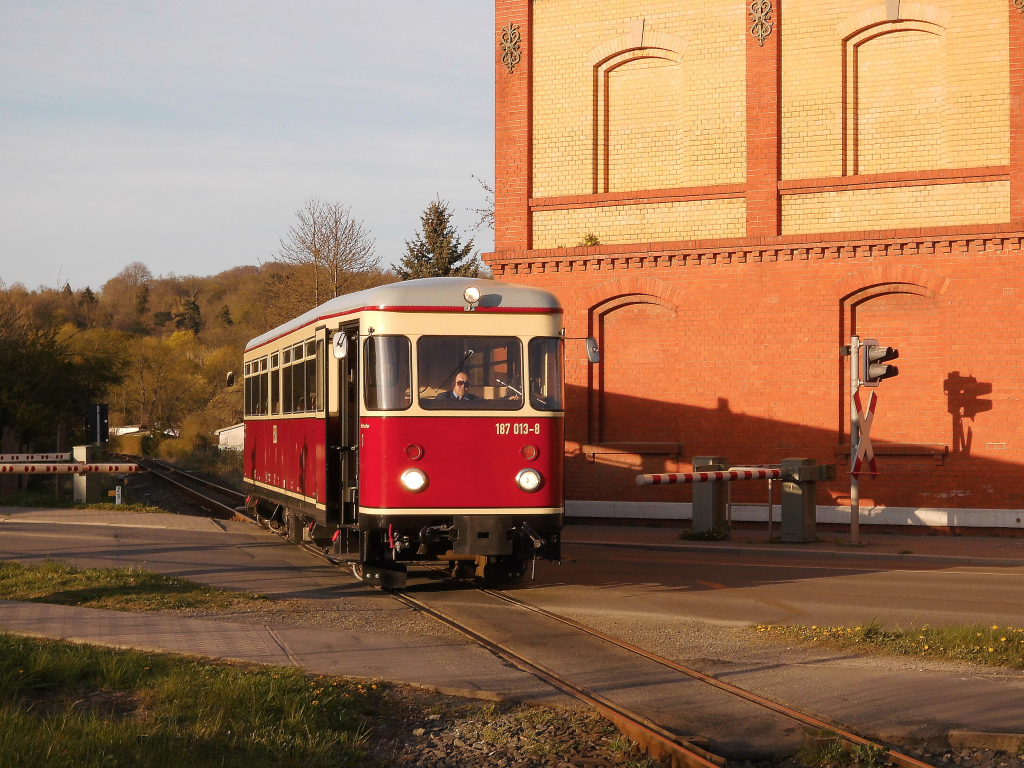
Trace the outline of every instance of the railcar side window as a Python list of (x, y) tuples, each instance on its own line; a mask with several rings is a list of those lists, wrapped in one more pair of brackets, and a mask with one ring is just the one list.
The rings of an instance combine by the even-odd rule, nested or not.
[(547, 411), (563, 411), (563, 376), (562, 372), (563, 354), (563, 341), (559, 338), (535, 338), (530, 340), (528, 347), (529, 369), (529, 386), (531, 406), (536, 410)]
[(371, 411), (390, 410), (405, 410), (411, 406), (412, 398), (411, 365), (411, 343), (406, 336), (371, 336), (364, 342), (364, 399), (366, 408)]
[(270, 384), (271, 414), (276, 415), (280, 414), (281, 398), (280, 376), (279, 353), (274, 353), (270, 358), (271, 369)]
[(244, 414), (248, 416), (252, 415), (252, 398), (253, 380), (251, 376), (251, 366), (247, 363), (244, 368), (245, 373), (244, 386)]
[(289, 409), (293, 413), (302, 413), (306, 411), (306, 399), (305, 364), (303, 360), (303, 343), (294, 346), (291, 350), (292, 364), (287, 372), (291, 385)]
[(257, 406), (259, 415), (268, 415), (269, 384), (268, 359), (265, 357), (260, 360), (259, 389), (260, 394)]
[(261, 416), (267, 414), (268, 381), (267, 376), (267, 357), (244, 365), (245, 384), (244, 389), (244, 413), (248, 416)]
[[(522, 344), (516, 337), (450, 336), (423, 336), (417, 342), (418, 364), (418, 395), (421, 408), (436, 410), (473, 409), (490, 410), (518, 410), (523, 407), (522, 360)], [(466, 378), (467, 387), (456, 387), (456, 382)]]
[(316, 383), (315, 398), (316, 408), (319, 413), (325, 411), (325, 401), (323, 389), (324, 348), (324, 340), (318, 340), (316, 344), (316, 362), (315, 379)]
[(291, 362), (291, 349), (285, 349), (282, 354), (282, 367), (281, 371), (282, 383), (282, 393), (283, 413), (287, 414), (292, 412), (293, 396)]
[(314, 341), (307, 341), (305, 345), (305, 411), (314, 413), (317, 409), (319, 400), (317, 390), (317, 372), (316, 345)]

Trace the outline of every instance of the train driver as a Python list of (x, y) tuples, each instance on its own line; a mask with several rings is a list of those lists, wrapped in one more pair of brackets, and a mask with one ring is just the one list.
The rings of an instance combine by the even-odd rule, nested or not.
[(460, 402), (481, 400), (479, 396), (473, 394), (468, 391), (468, 377), (466, 373), (462, 372), (457, 374), (452, 391), (446, 391), (437, 395), (435, 399), (446, 400), (461, 401)]

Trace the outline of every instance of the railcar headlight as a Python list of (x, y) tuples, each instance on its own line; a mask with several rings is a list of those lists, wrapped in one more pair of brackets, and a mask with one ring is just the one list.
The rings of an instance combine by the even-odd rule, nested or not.
[(536, 470), (529, 468), (520, 471), (516, 477), (516, 484), (524, 491), (530, 493), (537, 491), (540, 487), (542, 483), (542, 477)]
[(408, 469), (401, 474), (400, 481), (403, 487), (410, 492), (417, 493), (422, 491), (427, 487), (428, 481), (426, 474), (422, 471), (418, 469)]

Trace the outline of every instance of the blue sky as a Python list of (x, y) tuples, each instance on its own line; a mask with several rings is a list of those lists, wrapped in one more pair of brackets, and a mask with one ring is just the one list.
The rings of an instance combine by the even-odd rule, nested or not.
[[(493, 3), (446, 0), (183, 2), (0, 2), (0, 281), (33, 287), (68, 282), (75, 288), (99, 286), (133, 260), (145, 262), (155, 274), (211, 274), (233, 266), (271, 260), (296, 211), (309, 196), (344, 203), (371, 229), (384, 262), (396, 262), (419, 224), (419, 213), (436, 194), (450, 202), (463, 232), (476, 218), (465, 209), (483, 205), (484, 193), (471, 175), (493, 179)], [(487, 230), (475, 233), (480, 250), (491, 250), (494, 236)]]

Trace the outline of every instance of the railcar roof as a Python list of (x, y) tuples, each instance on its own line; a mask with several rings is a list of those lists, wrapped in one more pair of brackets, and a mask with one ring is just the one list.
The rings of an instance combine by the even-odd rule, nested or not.
[(559, 311), (560, 306), (556, 296), (546, 290), (476, 278), (452, 278), (428, 278), (398, 282), (337, 297), (251, 340), (246, 346), (247, 351), (317, 321), (344, 313), (362, 309), (373, 310), (413, 310), (417, 308), (436, 309), (450, 308), (454, 311), (461, 311), (465, 305), (463, 294), (467, 287), (476, 286), (482, 295), (479, 304), (480, 311), (495, 310)]

